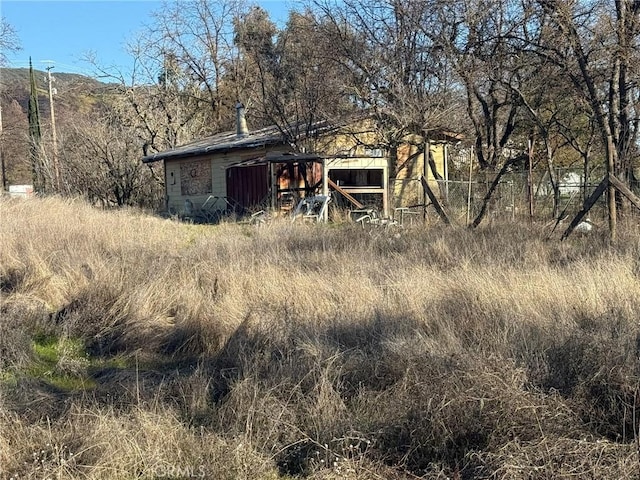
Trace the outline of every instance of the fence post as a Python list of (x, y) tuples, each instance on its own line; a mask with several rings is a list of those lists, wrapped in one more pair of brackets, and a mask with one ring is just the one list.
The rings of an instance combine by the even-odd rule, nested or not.
[(528, 140), (529, 144), (528, 159), (528, 173), (527, 182), (528, 192), (529, 214), (530, 221), (533, 221), (534, 215), (534, 203), (533, 180), (533, 164), (534, 148), (533, 133)]
[(467, 227), (470, 222), (471, 194), (472, 196), (472, 177), (473, 155), (473, 144), (470, 148), (469, 161), (469, 171), (468, 186), (467, 203), (466, 222)]
[(449, 170), (448, 172), (449, 155), (448, 144), (444, 142), (443, 147), (443, 164), (444, 176), (445, 190), (445, 203), (449, 203)]
[(510, 183), (511, 201), (512, 222), (515, 222), (515, 204), (514, 187), (514, 183), (513, 178)]

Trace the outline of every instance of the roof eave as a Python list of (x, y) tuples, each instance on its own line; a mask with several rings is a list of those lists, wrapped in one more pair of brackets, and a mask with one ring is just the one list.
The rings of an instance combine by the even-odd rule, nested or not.
[(171, 150), (157, 153), (143, 157), (142, 162), (147, 164), (165, 160), (178, 160), (212, 154), (227, 153), (233, 151), (253, 149), (263, 147), (270, 145), (276, 145), (285, 143), (282, 139), (278, 138), (279, 139), (266, 140), (262, 140), (254, 143), (250, 143), (239, 145), (219, 146), (211, 145), (201, 148), (188, 151), (177, 152)]

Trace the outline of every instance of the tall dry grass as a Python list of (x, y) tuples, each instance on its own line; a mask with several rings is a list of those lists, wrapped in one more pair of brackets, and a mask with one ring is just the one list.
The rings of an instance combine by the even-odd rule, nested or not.
[[(640, 284), (638, 278), (639, 236), (630, 226), (617, 247), (608, 249), (604, 234), (573, 238), (568, 242), (547, 241), (545, 227), (504, 224), (476, 231), (438, 227), (368, 232), (350, 225), (293, 225), (284, 221), (257, 227), (246, 225), (193, 226), (156, 218), (134, 211), (100, 212), (79, 201), (42, 199), (26, 201), (0, 200), (0, 256), (0, 371), (24, 372), (34, 356), (30, 339), (41, 333), (82, 339), (93, 358), (125, 360), (89, 370), (96, 385), (85, 391), (54, 391), (47, 383), (18, 372), (16, 381), (3, 383), (0, 413), (0, 469), (6, 476), (80, 478), (180, 477), (180, 468), (202, 468), (208, 478), (263, 478), (292, 475), (326, 478), (636, 478), (640, 468), (635, 440), (639, 424), (638, 395)], [(74, 450), (72, 466), (61, 449)]]

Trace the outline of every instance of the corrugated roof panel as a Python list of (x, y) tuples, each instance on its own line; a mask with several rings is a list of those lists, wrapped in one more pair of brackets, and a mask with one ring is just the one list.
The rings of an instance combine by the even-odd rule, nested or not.
[(284, 143), (284, 137), (277, 127), (272, 126), (251, 132), (245, 135), (239, 135), (234, 131), (225, 132), (205, 138), (165, 151), (146, 156), (141, 160), (145, 163), (150, 163), (162, 160), (183, 158), (193, 156), (238, 149), (248, 149), (268, 145)]
[[(270, 145), (285, 144), (286, 139), (281, 129), (274, 125), (253, 131), (245, 135), (238, 135), (235, 130), (221, 133), (191, 142), (175, 148), (143, 157), (142, 162), (149, 163), (169, 159), (178, 159), (193, 156), (204, 155), (210, 153), (221, 152), (239, 149), (250, 149)], [(318, 121), (304, 134), (321, 134), (339, 128), (342, 123), (334, 125), (324, 121)]]

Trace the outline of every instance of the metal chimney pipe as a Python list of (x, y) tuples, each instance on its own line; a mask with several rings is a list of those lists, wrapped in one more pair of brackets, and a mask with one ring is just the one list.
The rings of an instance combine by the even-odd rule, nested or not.
[(236, 132), (238, 137), (242, 137), (247, 136), (249, 132), (246, 121), (245, 114), (245, 107), (240, 101), (236, 105)]

